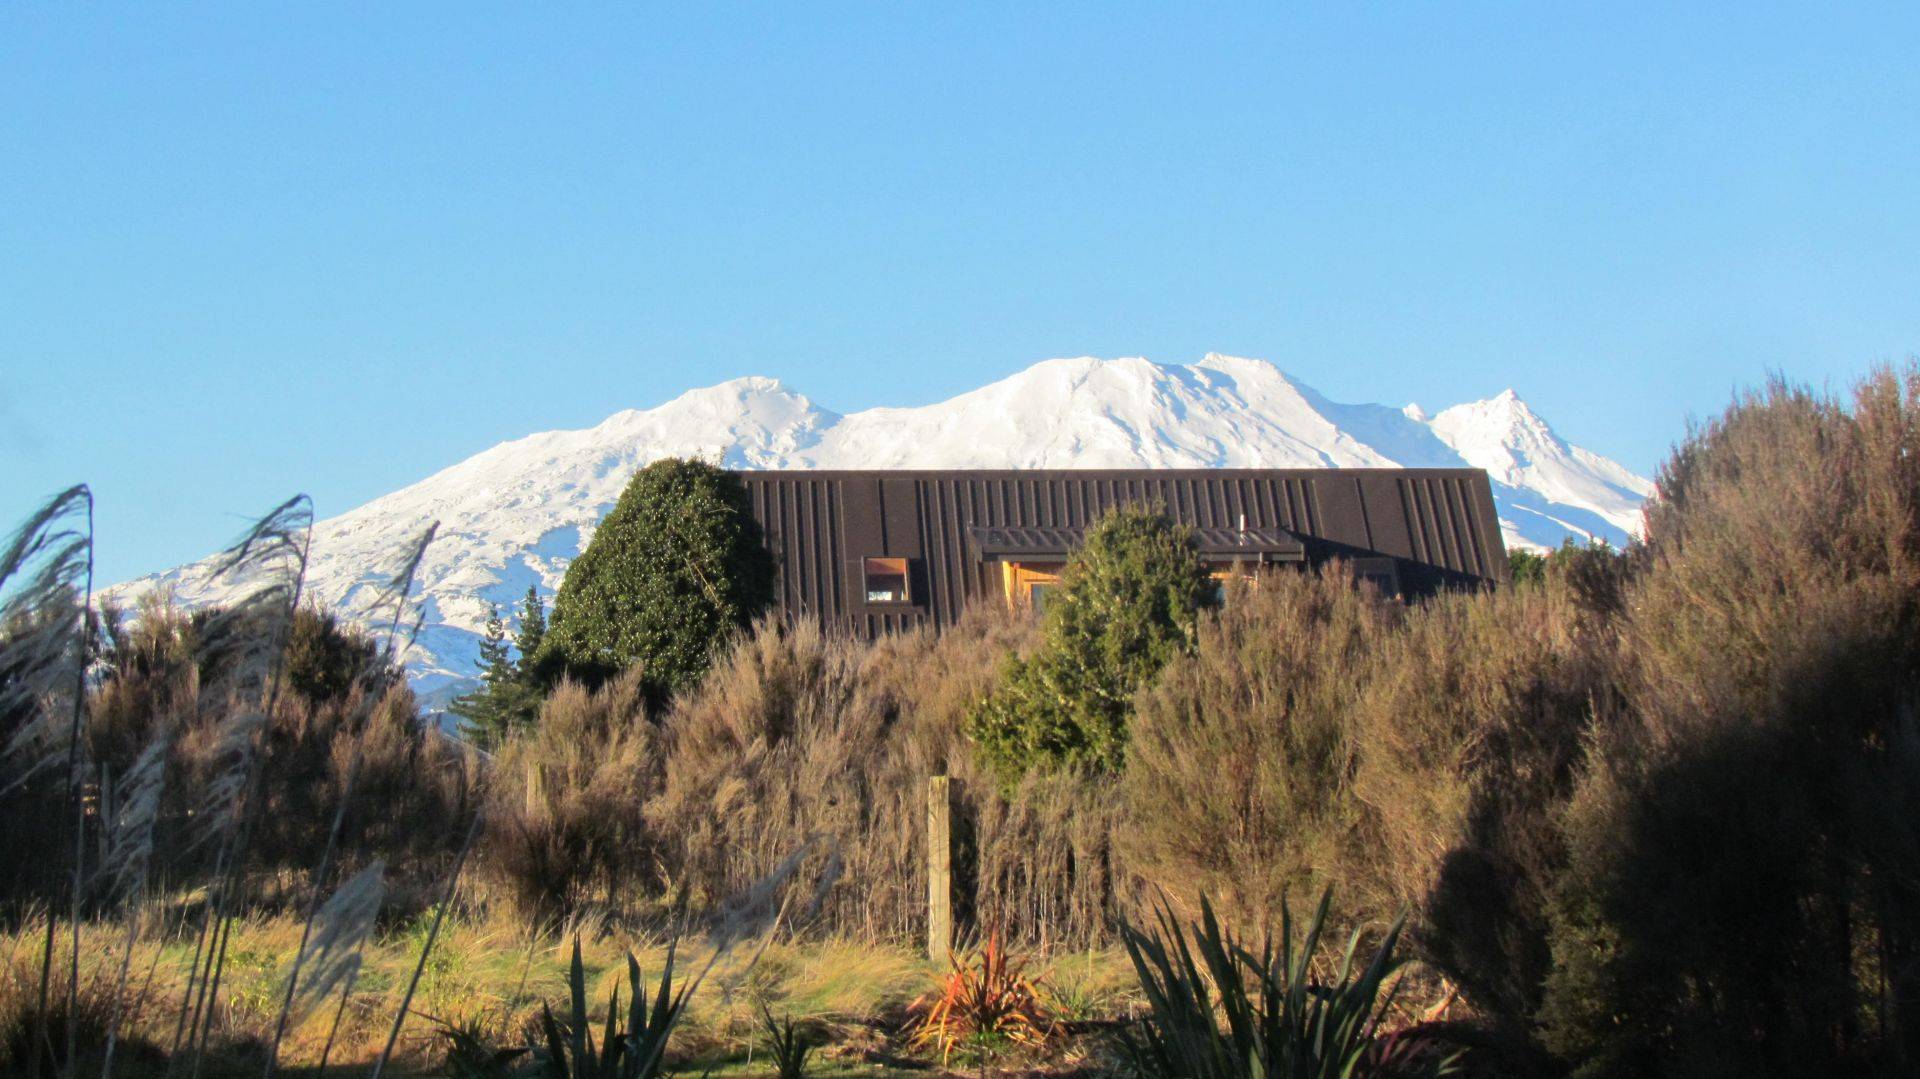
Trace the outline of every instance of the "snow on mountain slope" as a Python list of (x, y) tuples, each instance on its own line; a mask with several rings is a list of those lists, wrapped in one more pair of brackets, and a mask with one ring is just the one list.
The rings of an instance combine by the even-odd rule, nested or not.
[(1510, 389), (1489, 400), (1457, 405), (1434, 416), (1429, 427), (1467, 464), (1487, 470), (1501, 505), (1503, 526), (1511, 546), (1516, 536), (1522, 541), (1546, 545), (1563, 533), (1604, 538), (1616, 544), (1640, 528), (1640, 504), (1654, 494), (1654, 484), (1612, 461), (1564, 442)]
[(1141, 359), (1050, 359), (1002, 381), (941, 403), (917, 408), (876, 408), (844, 417), (803, 460), (807, 467), (933, 468), (1264, 467), (1388, 466), (1396, 463), (1348, 435), (1316, 410), (1302, 391), (1274, 366), (1260, 361), (1211, 356), (1192, 366), (1163, 366)]
[[(501, 444), (392, 494), (316, 524), (308, 588), (314, 598), (350, 617), (364, 617), (384, 568), (432, 520), (441, 524), (417, 576), (426, 621), (409, 663), (423, 697), (438, 704), (470, 682), (489, 602), (510, 608), (532, 583), (549, 596), (634, 471), (660, 456), (696, 456), (739, 468), (1478, 467), (1488, 470), (1509, 546), (1551, 547), (1570, 537), (1624, 543), (1639, 527), (1639, 505), (1653, 485), (1609, 460), (1564, 442), (1510, 391), (1490, 400), (1457, 405), (1429, 418), (1420, 409), (1333, 403), (1265, 361), (1210, 355), (1194, 365), (1163, 365), (1136, 358), (1048, 360), (1008, 378), (937, 404), (836, 415), (768, 378), (743, 378), (687, 393), (654, 409), (622, 411), (589, 429), (543, 433)], [(161, 586), (189, 605), (232, 599), (203, 561), (123, 584), (112, 591), (122, 597)]]

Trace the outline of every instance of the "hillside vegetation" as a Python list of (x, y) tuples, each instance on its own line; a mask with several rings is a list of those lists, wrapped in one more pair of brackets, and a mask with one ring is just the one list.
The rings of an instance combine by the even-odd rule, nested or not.
[[(188, 615), (155, 596), (132, 617), (86, 609), (84, 491), (51, 505), (5, 554), (0, 699), (8, 968), (0, 1006), (12, 1068), (99, 1066), (111, 1034), (128, 1075), (174, 1060), (374, 1064), (391, 1043), (405, 1068), (439, 1067), (464, 1038), (549, 1068), (627, 978), (616, 956), (631, 946), (653, 979), (673, 938), (702, 1004), (661, 1059), (699, 1066), (745, 1054), (741, 1000), (783, 1002), (846, 1059), (970, 1067), (1251, 1075), (1244, 1051), (1199, 1068), (1178, 1049), (1237, 1008), (1353, 999), (1350, 1075), (1911, 1075), (1920, 1057), (1920, 367), (1877, 372), (1842, 402), (1776, 381), (1689, 433), (1662, 470), (1643, 545), (1556, 551), (1507, 589), (1400, 604), (1332, 568), (1235, 584), (1215, 607), (1177, 533), (1138, 510), (1068, 576), (1088, 605), (1052, 604), (1044, 623), (979, 605), (956, 629), (859, 642), (735, 605), (686, 616), (718, 649), (674, 644), (661, 670), (609, 664), (619, 628), (583, 622), (586, 586), (563, 592), (545, 647), (590, 647), (595, 671), (560, 671), (486, 754), (424, 726), (396, 667), (410, 623), (408, 557), (391, 576), (390, 620), (366, 632), (302, 607), (303, 507), (290, 502), (235, 548), (234, 566), (261, 581), (246, 604)], [(964, 958), (945, 984), (906, 953), (925, 937), (926, 780), (954, 777), (962, 921), (1037, 967), (1031, 995), (1017, 964)], [(1192, 981), (1202, 1005), (1179, 1020), (1151, 948), (1187, 934), (1247, 945)], [(915, 1035), (952, 1010), (914, 997), (979, 989), (974, 1003), (1018, 1002), (961, 1040)], [(1337, 991), (1337, 936), (1364, 964), (1377, 950), (1381, 979)], [(575, 938), (594, 956), (595, 984), (573, 992), (559, 958)], [(1256, 963), (1263, 929), (1306, 959)], [(1254, 1041), (1261, 1061), (1293, 1060), (1295, 1042)], [(549, 1042), (536, 1000), (560, 1017)], [(1320, 919), (1292, 918), (1327, 893)]]

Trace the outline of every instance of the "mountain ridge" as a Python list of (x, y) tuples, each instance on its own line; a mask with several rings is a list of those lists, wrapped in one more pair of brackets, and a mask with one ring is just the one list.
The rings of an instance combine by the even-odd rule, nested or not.
[[(1624, 543), (1638, 531), (1640, 503), (1654, 491), (1650, 482), (1598, 454), (1566, 443), (1512, 391), (1427, 414), (1421, 408), (1335, 402), (1265, 360), (1210, 354), (1193, 364), (1159, 364), (1141, 357), (1053, 359), (934, 404), (832, 412), (775, 378), (748, 376), (690, 390), (652, 409), (621, 409), (592, 427), (535, 433), (493, 446), (387, 495), (316, 523), (308, 589), (317, 602), (353, 619), (364, 615), (384, 563), (432, 520), (441, 527), (418, 572), (424, 627), (407, 665), (426, 700), (440, 703), (472, 682), (478, 640), (491, 603), (509, 609), (532, 584), (549, 596), (635, 470), (663, 456), (697, 456), (730, 468), (987, 468), (1472, 467), (1487, 469), (1508, 546), (1550, 547), (1567, 538)], [(108, 594), (122, 597), (159, 587), (187, 606), (231, 600), (234, 586), (211, 578), (209, 559), (116, 585)]]

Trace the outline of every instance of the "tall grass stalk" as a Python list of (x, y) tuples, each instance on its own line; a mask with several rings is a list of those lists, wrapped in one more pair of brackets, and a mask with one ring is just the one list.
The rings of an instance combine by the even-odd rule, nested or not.
[(143, 904), (155, 830), (165, 783), (165, 765), (169, 741), (163, 733), (151, 742), (122, 780), (124, 790), (116, 800), (119, 805), (110, 829), (110, 842), (99, 874), (116, 895), (126, 901), (127, 930), (115, 987), (115, 997), (102, 1064), (102, 1079), (111, 1076), (112, 1062), (127, 994), (133, 952), (145, 913)]
[(291, 1000), (291, 1007), (282, 1009), (282, 1023), (288, 1014), (304, 1015), (313, 1006), (331, 995), (333, 989), (358, 972), (365, 943), (370, 939), (385, 892), (385, 861), (377, 860), (344, 883), (320, 909), (312, 925), (314, 930), (296, 955), (295, 966), (300, 967), (302, 959), (310, 964), (311, 977)]
[[(308, 944), (320, 906), (321, 891), (330, 874), (343, 824), (365, 759), (365, 740), (369, 717), (380, 699), (370, 685), (353, 719), (354, 752), (329, 829), (320, 862), (310, 882), (310, 897), (294, 962), (288, 978), (262, 1078), (270, 1079), (277, 1071), (279, 1052), (294, 1004)], [(407, 551), (398, 568), (381, 590), (374, 609), (391, 606), (385, 643), (371, 671), (362, 671), (361, 680), (370, 684), (402, 661), (417, 634), (419, 626), (417, 619), (407, 633), (404, 644), (400, 644), (400, 627), (421, 561), (439, 526), (436, 520), (425, 529)]]
[[(78, 992), (79, 915), (84, 866), (84, 820), (80, 797), (81, 733), (86, 699), (87, 638), (93, 583), (93, 495), (83, 483), (54, 496), (17, 530), (0, 556), (0, 628), (9, 633), (0, 686), (11, 684), (13, 700), (0, 700), (0, 711), (32, 716), (8, 744), (8, 756), (50, 740), (52, 724), (39, 694), (54, 689), (63, 656), (73, 663), (72, 705), (66, 740), (65, 803), (73, 812), (61, 816), (76, 821), (70, 902), (73, 953), (67, 1005), (71, 1016)], [(44, 1045), (57, 918), (49, 917), (43, 948), (38, 993), (39, 1014), (36, 1042)], [(71, 1062), (75, 1035), (70, 1021), (67, 1034), (67, 1059)], [(43, 752), (27, 774), (34, 772), (53, 755)], [(39, 1074), (40, 1055), (36, 1050), (29, 1074)]]
[[(230, 766), (237, 781), (222, 788), (234, 801), (218, 818), (222, 841), (192, 969), (200, 972), (198, 991), (190, 974), (181, 1022), (190, 1036), (193, 1076), (199, 1073), (221, 975), (248, 842), (261, 800), (258, 796), (265, 761), (260, 742), (275, 713), (284, 679), (285, 651), (291, 623), (302, 597), (311, 548), (312, 503), (303, 493), (285, 501), (258, 522), (223, 555), (215, 571), (216, 578), (262, 573), (266, 583), (219, 617), (208, 633), (215, 651), (237, 648), (241, 678), (264, 674), (260, 728), (247, 738), (245, 752)], [(166, 1074), (171, 1075), (179, 1054), (181, 1027), (177, 1027)]]
[(408, 1014), (426, 964), (437, 940), (458, 885), (459, 878), (484, 821), (485, 812), (483, 804), (474, 815), (448, 878), (427, 937), (415, 964), (387, 1040), (369, 1079), (379, 1079), (391, 1057)]
[(357, 966), (348, 976), (341, 987), (338, 1004), (335, 1010), (316, 1070), (316, 1079), (325, 1075), (340, 1027), (360, 972)]

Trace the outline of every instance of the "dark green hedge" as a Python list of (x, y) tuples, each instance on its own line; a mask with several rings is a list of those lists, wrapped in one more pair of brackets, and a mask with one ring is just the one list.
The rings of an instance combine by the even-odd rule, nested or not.
[(562, 672), (595, 683), (638, 663), (650, 692), (668, 695), (696, 683), (709, 667), (714, 650), (773, 601), (776, 568), (757, 523), (752, 519), (746, 488), (734, 474), (703, 462), (668, 458), (648, 466), (633, 478), (578, 560), (571, 565), (556, 599), (538, 665), (549, 680)]

